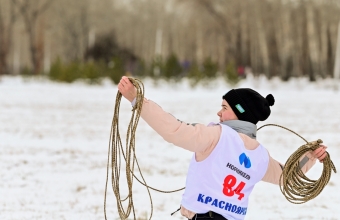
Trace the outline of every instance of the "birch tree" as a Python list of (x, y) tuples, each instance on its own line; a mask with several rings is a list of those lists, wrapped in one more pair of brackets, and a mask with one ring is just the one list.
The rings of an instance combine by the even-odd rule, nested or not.
[(33, 1), (31, 0), (11, 0), (19, 11), (24, 21), (25, 29), (28, 35), (29, 43), (29, 47), (31, 63), (33, 68), (33, 74), (38, 74), (42, 71), (43, 57), (43, 46), (39, 45), (38, 38), (39, 37), (38, 32), (38, 20), (46, 10), (50, 7), (54, 0), (42, 0), (44, 1), (38, 0)]
[[(17, 17), (17, 12), (16, 12), (12, 1), (0, 0), (0, 75), (7, 74), (9, 73), (8, 56), (12, 48), (13, 30)], [(5, 13), (8, 12), (7, 14)]]

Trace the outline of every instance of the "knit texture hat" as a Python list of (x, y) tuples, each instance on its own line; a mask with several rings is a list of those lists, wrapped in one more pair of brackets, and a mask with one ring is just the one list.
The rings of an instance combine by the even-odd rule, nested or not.
[(226, 100), (235, 113), (239, 120), (246, 121), (250, 122), (256, 125), (258, 121), (262, 121), (266, 120), (269, 116), (271, 112), (270, 107), (274, 105), (275, 100), (272, 94), (266, 95), (266, 99), (257, 92), (251, 89), (247, 88), (241, 88), (239, 89), (233, 89), (226, 93), (223, 97), (224, 100)]

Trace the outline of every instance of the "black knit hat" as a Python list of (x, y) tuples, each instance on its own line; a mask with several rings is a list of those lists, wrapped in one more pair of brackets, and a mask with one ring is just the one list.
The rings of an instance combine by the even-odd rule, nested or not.
[(258, 121), (262, 121), (266, 120), (269, 116), (271, 112), (270, 107), (274, 105), (275, 100), (272, 94), (266, 95), (266, 99), (257, 92), (251, 89), (247, 88), (241, 88), (239, 89), (233, 89), (226, 93), (223, 97), (224, 100), (226, 100), (235, 113), (239, 120), (246, 121), (250, 122), (256, 125)]

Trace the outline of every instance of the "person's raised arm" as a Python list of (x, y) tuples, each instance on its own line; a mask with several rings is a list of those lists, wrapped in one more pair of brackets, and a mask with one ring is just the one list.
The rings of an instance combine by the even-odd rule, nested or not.
[[(302, 164), (301, 171), (302, 169), (303, 173), (307, 173), (315, 163), (317, 158), (321, 164), (323, 160), (326, 156), (327, 155), (326, 151), (327, 147), (323, 145), (319, 145), (321, 146), (312, 152), (308, 152), (301, 157), (300, 160), (300, 164)], [(263, 181), (275, 184), (279, 184), (280, 177), (282, 173), (282, 170), (284, 165), (280, 163), (274, 159), (269, 155), (269, 162), (267, 171), (265, 175), (262, 180)]]
[[(210, 126), (210, 127), (200, 124), (188, 124), (176, 119), (174, 116), (165, 111), (158, 105), (150, 100), (144, 98), (141, 116), (148, 124), (151, 127), (168, 142), (172, 143), (175, 145), (194, 152), (205, 152), (210, 150), (214, 148), (218, 142), (221, 131), (220, 126)], [(136, 89), (127, 77), (123, 76), (118, 85), (118, 89), (125, 98), (131, 102), (136, 98), (137, 93)]]

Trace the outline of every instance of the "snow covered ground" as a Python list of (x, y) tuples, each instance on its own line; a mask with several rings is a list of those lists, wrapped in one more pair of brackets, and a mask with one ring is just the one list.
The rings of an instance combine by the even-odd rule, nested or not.
[[(104, 219), (103, 207), (109, 137), (117, 88), (109, 82), (99, 85), (90, 86), (82, 83), (66, 84), (40, 80), (25, 79), (18, 77), (5, 77), (0, 80), (0, 219), (4, 220), (21, 219)], [(335, 90), (331, 81), (322, 81), (312, 84), (304, 79), (283, 83), (275, 79), (271, 81), (249, 77), (236, 87), (251, 87), (265, 95), (272, 93), (276, 100), (271, 117), (264, 123), (260, 121), (259, 126), (268, 123), (276, 123), (287, 127), (297, 132), (310, 141), (322, 138), (336, 166), (340, 170), (340, 91)], [(316, 199), (300, 205), (291, 204), (284, 197), (277, 186), (262, 182), (256, 186), (250, 200), (247, 219), (340, 219), (340, 175), (332, 173), (330, 183)], [(152, 130), (141, 120), (138, 127), (136, 140), (137, 156), (147, 183), (157, 189), (170, 190), (183, 187), (191, 153), (167, 143)], [(232, 87), (221, 82), (215, 82), (208, 88), (199, 87), (192, 90), (185, 82), (176, 85), (160, 83), (156, 86), (152, 81), (144, 80), (146, 95), (181, 120), (192, 123), (196, 122), (207, 124), (218, 119), (216, 113), (220, 107), (222, 95)], [(304, 141), (286, 131), (276, 127), (267, 127), (258, 132), (258, 139), (270, 152), (275, 159), (284, 162)], [(169, 215), (179, 207), (182, 192), (167, 194), (151, 192), (154, 206), (153, 219), (183, 219), (178, 212), (173, 216)], [(141, 220), (150, 215), (150, 204), (146, 189), (135, 180), (134, 185), (134, 200), (137, 215)], [(124, 136), (131, 115), (130, 104), (124, 99), (121, 104), (120, 117), (120, 131)], [(112, 189), (108, 188), (107, 214), (108, 219), (119, 219)], [(322, 164), (317, 163), (307, 175), (317, 180), (322, 172)], [(126, 186), (122, 183), (122, 191)]]

